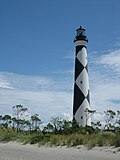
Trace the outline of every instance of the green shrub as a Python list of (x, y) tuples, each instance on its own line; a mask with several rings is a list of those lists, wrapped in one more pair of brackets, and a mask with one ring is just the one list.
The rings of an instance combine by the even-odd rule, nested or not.
[(120, 135), (116, 135), (115, 143), (115, 147), (120, 147)]
[(90, 149), (95, 146), (99, 146), (101, 147), (107, 145), (111, 146), (120, 147), (120, 134), (111, 132), (104, 132), (93, 134), (83, 134), (79, 133), (69, 134), (68, 135), (64, 134), (49, 134), (51, 133), (45, 134), (41, 132), (27, 132), (25, 131), (17, 132), (14, 130), (7, 128), (9, 129), (4, 128), (0, 128), (0, 141), (8, 142), (9, 141), (16, 141), (21, 142), (24, 144), (31, 143), (29, 144), (34, 144), (38, 143), (40, 145), (60, 146), (67, 146), (69, 147), (81, 145), (86, 145), (88, 149)]
[(43, 140), (44, 137), (43, 134), (41, 134), (37, 133), (37, 134), (34, 135), (34, 133), (30, 138), (30, 144), (34, 144), (39, 143)]
[(105, 142), (103, 138), (102, 140), (102, 137), (98, 139), (97, 143), (99, 147), (101, 147), (105, 145)]
[(110, 131), (105, 131), (99, 134), (103, 137), (115, 137), (115, 133), (114, 133)]

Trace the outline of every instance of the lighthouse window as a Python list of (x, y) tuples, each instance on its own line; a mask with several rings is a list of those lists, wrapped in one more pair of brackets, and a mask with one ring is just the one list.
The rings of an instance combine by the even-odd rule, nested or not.
[(83, 116), (81, 116), (81, 119), (83, 119)]
[(82, 80), (81, 83), (82, 85)]

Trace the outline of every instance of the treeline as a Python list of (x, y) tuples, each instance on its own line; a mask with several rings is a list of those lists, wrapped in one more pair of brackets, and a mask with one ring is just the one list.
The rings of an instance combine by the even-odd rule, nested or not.
[(5, 129), (10, 128), (13, 130), (18, 132), (21, 131), (25, 130), (25, 131), (29, 130), (29, 131), (33, 130), (35, 131), (39, 130), (40, 124), (42, 123), (38, 115), (39, 114), (32, 115), (29, 120), (28, 109), (29, 108), (25, 108), (25, 107), (21, 105), (17, 105), (12, 107), (13, 112), (12, 116), (10, 115), (3, 115), (5, 116), (0, 115), (0, 127), (7, 128)]
[[(65, 134), (69, 134), (73, 133), (78, 132), (80, 131), (81, 133), (86, 131), (87, 132), (91, 134), (95, 132), (98, 132), (102, 130), (113, 131), (119, 131), (120, 129), (120, 111), (115, 111), (117, 112), (110, 110), (104, 111), (104, 125), (103, 127), (100, 121), (96, 122), (92, 122), (92, 124), (91, 126), (79, 127), (79, 126), (75, 120), (72, 120), (72, 121), (59, 118), (60, 117), (52, 117), (50, 123), (48, 123), (41, 131), (41, 128), (42, 120), (40, 119), (38, 114), (31, 115), (29, 118), (28, 113), (28, 108), (25, 107), (21, 105), (17, 105), (12, 107), (13, 112), (12, 115), (3, 115), (5, 116), (0, 115), (0, 128), (10, 128), (15, 131), (19, 132), (22, 131), (26, 131), (33, 132), (40, 131), (46, 133)], [(90, 114), (93, 115), (93, 113), (92, 111), (88, 111), (92, 113)], [(95, 114), (95, 111), (94, 112)]]
[[(120, 147), (120, 111), (115, 111), (117, 112), (110, 110), (104, 111), (104, 125), (102, 125), (100, 121), (96, 122), (97, 123), (93, 122), (91, 126), (79, 127), (79, 126), (75, 120), (71, 120), (71, 121), (59, 118), (60, 117), (52, 117), (49, 123), (44, 126), (43, 128), (41, 127), (42, 123), (42, 120), (40, 119), (38, 114), (33, 114), (35, 115), (28, 116), (28, 109), (21, 105), (17, 105), (12, 107), (13, 112), (12, 115), (1, 115), (0, 118), (0, 141), (18, 141), (24, 143), (36, 144), (36, 143), (40, 145), (49, 145), (49, 146), (53, 145), (58, 146), (58, 145), (62, 146), (66, 145), (67, 146), (86, 145), (89, 149), (92, 147), (96, 146), (111, 145), (118, 147)], [(93, 111), (89, 111), (90, 114), (93, 115)], [(95, 110), (94, 113), (95, 115)]]

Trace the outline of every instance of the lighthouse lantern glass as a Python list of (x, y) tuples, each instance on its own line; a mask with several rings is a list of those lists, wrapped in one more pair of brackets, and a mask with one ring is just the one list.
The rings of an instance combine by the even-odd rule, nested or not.
[(83, 29), (79, 29), (78, 31), (77, 29), (77, 36), (85, 36), (85, 31)]

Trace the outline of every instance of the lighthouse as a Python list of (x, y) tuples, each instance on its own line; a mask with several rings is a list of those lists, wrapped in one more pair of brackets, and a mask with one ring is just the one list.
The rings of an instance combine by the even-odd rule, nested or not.
[(74, 87), (73, 104), (73, 119), (75, 119), (79, 126), (83, 126), (83, 127), (87, 125), (91, 126), (91, 120), (89, 116), (90, 105), (89, 92), (89, 84), (88, 69), (88, 65), (87, 50), (87, 46), (88, 40), (85, 34), (85, 29), (81, 26), (75, 31), (77, 32), (76, 36), (74, 40), (75, 46), (75, 66), (74, 83)]

